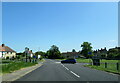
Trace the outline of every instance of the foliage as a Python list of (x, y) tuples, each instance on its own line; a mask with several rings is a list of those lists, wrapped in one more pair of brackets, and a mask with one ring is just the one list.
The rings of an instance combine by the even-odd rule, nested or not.
[(17, 59), (21, 59), (21, 55), (17, 55), (16, 58)]
[(7, 56), (6, 59), (7, 60), (10, 58)]
[(22, 53), (21, 51), (20, 53), (16, 53), (16, 55), (20, 55), (21, 57), (25, 57), (25, 53), (24, 52)]
[(109, 50), (107, 54), (107, 58), (110, 59), (119, 59), (120, 57), (119, 47), (117, 48), (118, 47), (110, 49)]
[(92, 53), (92, 48), (91, 43), (87, 42), (83, 42), (82, 46), (81, 44), (82, 49), (81, 54), (82, 54), (87, 58), (91, 57), (92, 54), (87, 54), (90, 52)]
[(45, 52), (39, 51), (34, 54), (36, 55), (39, 56), (37, 55), (45, 56)]
[(61, 54), (58, 47), (56, 45), (52, 45), (51, 47), (47, 52), (48, 59), (49, 58), (54, 59), (61, 58)]
[(72, 49), (72, 52), (76, 52), (75, 49)]

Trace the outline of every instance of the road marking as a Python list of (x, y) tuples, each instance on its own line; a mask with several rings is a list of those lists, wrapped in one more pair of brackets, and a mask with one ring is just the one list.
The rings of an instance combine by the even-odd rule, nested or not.
[(69, 70), (66, 66), (65, 69)]
[(60, 62), (54, 62), (57, 63), (62, 63)]
[(79, 78), (81, 77), (75, 73), (71, 71), (70, 72)]
[(62, 63), (61, 65), (64, 67), (65, 67)]
[[(80, 76), (75, 73), (71, 71), (69, 71), (77, 77), (80, 78)], [(70, 70), (62, 64), (61, 64), (65, 69)]]

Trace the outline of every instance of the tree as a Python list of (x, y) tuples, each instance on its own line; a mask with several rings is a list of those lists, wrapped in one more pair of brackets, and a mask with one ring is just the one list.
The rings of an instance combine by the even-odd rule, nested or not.
[(91, 43), (87, 42), (83, 42), (83, 44), (81, 44), (82, 49), (81, 54), (83, 54), (83, 56), (85, 56), (87, 58), (92, 57), (92, 48)]
[(75, 49), (72, 49), (72, 52), (76, 52)]
[(42, 57), (46, 57), (45, 56), (46, 53), (41, 51), (39, 51), (35, 52), (35, 54), (36, 56), (41, 55)]
[(107, 58), (110, 59), (119, 59), (120, 57), (119, 49), (120, 49), (119, 47), (115, 47), (117, 48), (113, 48), (109, 49), (107, 55), (108, 53)]
[(61, 54), (58, 47), (56, 45), (52, 45), (51, 47), (47, 52), (48, 58), (54, 59), (62, 57), (60, 56)]

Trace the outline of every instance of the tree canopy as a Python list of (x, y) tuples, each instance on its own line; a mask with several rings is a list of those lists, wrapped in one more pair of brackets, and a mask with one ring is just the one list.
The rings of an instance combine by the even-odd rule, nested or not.
[(72, 52), (76, 52), (76, 50), (74, 49), (72, 49)]
[(51, 47), (47, 52), (48, 58), (54, 59), (62, 57), (60, 56), (61, 54), (58, 47), (56, 45), (52, 45)]
[(85, 56), (87, 58), (91, 57), (92, 53), (92, 48), (91, 43), (87, 42), (83, 42), (83, 44), (81, 44), (82, 49), (81, 54), (83, 54), (83, 56)]

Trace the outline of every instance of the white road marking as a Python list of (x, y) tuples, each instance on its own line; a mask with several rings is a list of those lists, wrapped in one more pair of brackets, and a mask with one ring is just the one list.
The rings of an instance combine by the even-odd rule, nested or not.
[(69, 70), (66, 66), (65, 68), (68, 70)]
[(70, 72), (79, 78), (81, 77), (75, 73), (71, 71)]
[[(80, 76), (75, 73), (71, 71), (69, 71), (77, 77), (80, 78)], [(61, 64), (65, 69), (70, 70), (62, 64)]]
[(64, 65), (62, 63), (61, 65), (64, 67)]
[(57, 63), (62, 63), (60, 62), (54, 62)]

